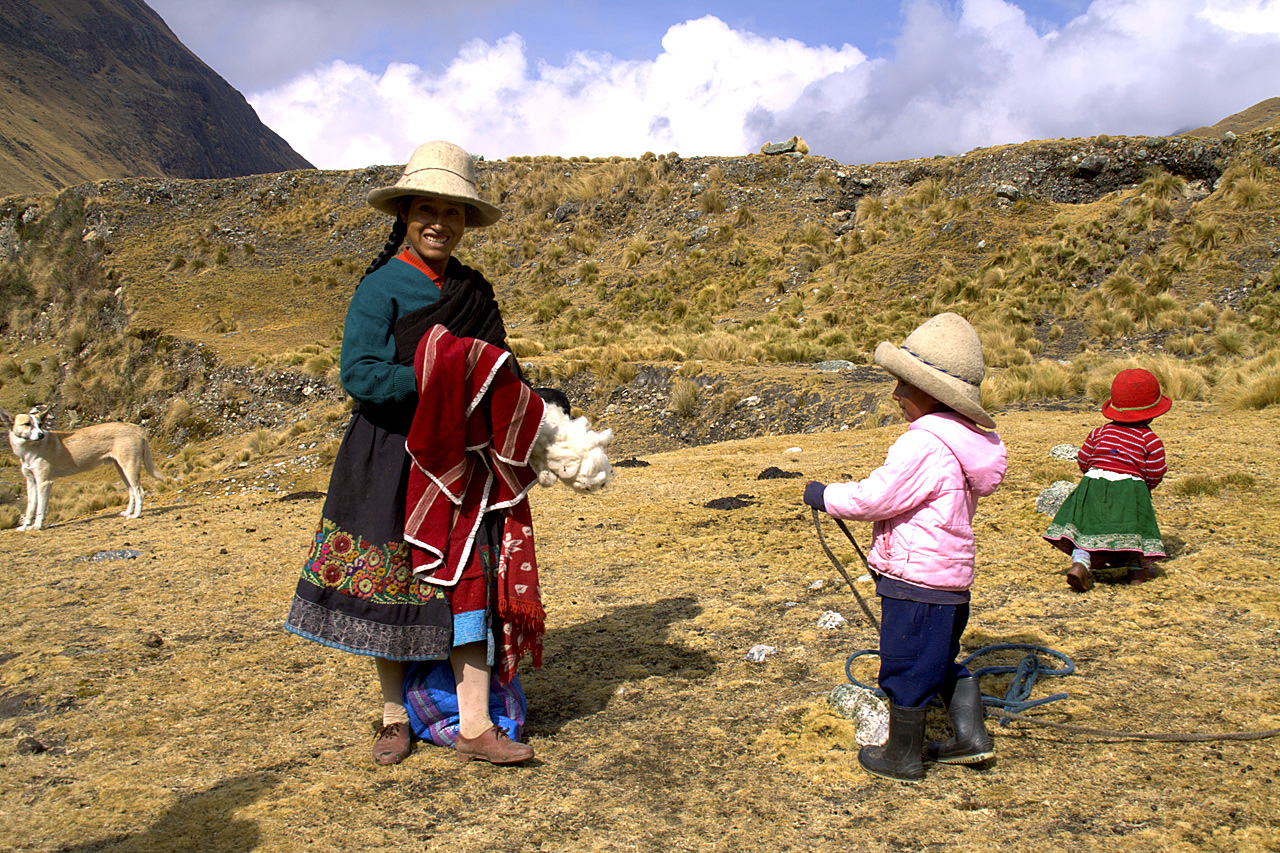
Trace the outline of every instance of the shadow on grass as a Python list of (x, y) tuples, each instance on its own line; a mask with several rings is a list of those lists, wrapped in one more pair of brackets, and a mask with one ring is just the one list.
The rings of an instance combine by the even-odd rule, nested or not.
[(691, 597), (673, 597), (654, 602), (620, 607), (596, 619), (549, 631), (544, 638), (543, 669), (521, 672), (521, 680), (530, 703), (526, 732), (543, 736), (553, 734), (570, 721), (594, 715), (605, 708), (620, 686), (656, 675), (703, 679), (716, 668), (715, 660), (707, 654), (667, 640), (668, 629), (675, 623), (690, 620), (700, 614), (703, 608)]
[(258, 824), (254, 821), (235, 818), (235, 812), (259, 799), (280, 782), (274, 770), (263, 770), (227, 779), (204, 791), (187, 796), (172, 805), (148, 828), (134, 834), (125, 834), (60, 848), (56, 853), (187, 853), (196, 849), (213, 853), (240, 853), (258, 849), (262, 839)]

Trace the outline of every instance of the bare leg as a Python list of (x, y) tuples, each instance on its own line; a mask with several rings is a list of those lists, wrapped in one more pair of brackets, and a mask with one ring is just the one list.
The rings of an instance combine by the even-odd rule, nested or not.
[(394, 661), (382, 658), (375, 658), (381, 691), (384, 703), (383, 724), (388, 725), (395, 723), (408, 723), (407, 711), (403, 703), (403, 685), (408, 665), (402, 661)]
[(456, 755), (462, 761), (477, 759), (497, 764), (517, 764), (531, 759), (535, 753), (532, 747), (511, 740), (505, 731), (490, 718), (489, 705), (489, 689), (491, 669), (486, 660), (486, 643), (476, 642), (454, 647), (450, 660), (455, 676), (459, 709), (459, 736), (455, 747)]
[(411, 741), (408, 713), (403, 703), (403, 687), (407, 666), (406, 662), (375, 658), (381, 691), (384, 703), (383, 724), (374, 742), (373, 755), (375, 762), (381, 765), (395, 764), (403, 760), (410, 753)]
[(490, 668), (486, 660), (487, 649), (485, 643), (477, 642), (454, 647), (450, 659), (457, 686), (460, 720), (460, 734), (467, 738), (477, 738), (494, 725), (489, 714), (489, 698)]

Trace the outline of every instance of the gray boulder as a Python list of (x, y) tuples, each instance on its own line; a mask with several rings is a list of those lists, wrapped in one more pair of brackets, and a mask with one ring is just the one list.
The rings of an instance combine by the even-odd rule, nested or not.
[(1038, 512), (1048, 515), (1054, 515), (1075, 488), (1075, 483), (1068, 481), (1056, 481), (1041, 492), (1036, 501), (1036, 508)]

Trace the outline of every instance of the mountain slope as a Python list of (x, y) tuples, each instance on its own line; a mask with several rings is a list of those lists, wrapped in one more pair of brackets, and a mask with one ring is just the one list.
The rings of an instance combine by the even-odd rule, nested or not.
[(1193, 129), (1180, 135), (1186, 136), (1221, 138), (1229, 131), (1237, 135), (1265, 128), (1280, 126), (1280, 97), (1267, 99), (1246, 109), (1227, 117), (1212, 125)]
[(53, 191), (86, 181), (129, 176), (216, 178), (311, 168), (310, 164), (261, 122), (242, 96), (182, 45), (157, 14), (139, 0), (8, 0), (0, 29), (0, 196)]

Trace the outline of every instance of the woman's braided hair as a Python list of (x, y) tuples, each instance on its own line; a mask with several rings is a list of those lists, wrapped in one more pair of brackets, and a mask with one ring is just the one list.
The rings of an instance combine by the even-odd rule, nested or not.
[(397, 216), (393, 224), (388, 238), (381, 252), (372, 262), (363, 275), (367, 276), (387, 263), (398, 252), (404, 241), (407, 231), (407, 222), (403, 216)]

